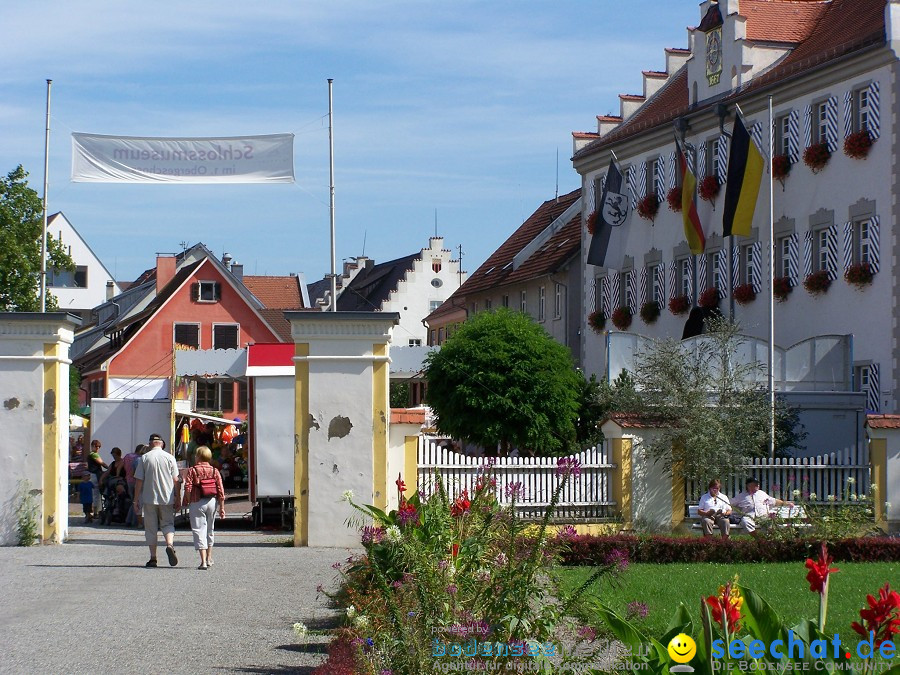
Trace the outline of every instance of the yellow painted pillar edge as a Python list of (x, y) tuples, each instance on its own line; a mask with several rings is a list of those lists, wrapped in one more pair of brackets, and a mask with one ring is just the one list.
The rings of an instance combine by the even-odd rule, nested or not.
[(685, 490), (685, 483), (680, 462), (672, 466), (672, 511), (671, 526), (674, 530), (683, 523), (685, 518), (684, 509), (686, 495)]
[(633, 530), (632, 505), (632, 438), (614, 438), (609, 440), (611, 450), (612, 462), (616, 465), (611, 483), (613, 501), (618, 505), (620, 514), (623, 521), (623, 530)]
[(406, 490), (403, 495), (408, 499), (416, 493), (418, 489), (417, 483), (418, 467), (418, 436), (406, 436), (404, 439), (404, 473), (403, 478), (406, 486)]
[(58, 360), (60, 344), (56, 343), (44, 344), (43, 352), (46, 359), (43, 366), (43, 432), (41, 534), (43, 543), (62, 543), (57, 519), (60, 501), (59, 477), (60, 473), (59, 422), (59, 397), (64, 394), (60, 389), (59, 364)]
[(876, 526), (887, 532), (888, 525), (886, 521), (885, 505), (887, 485), (887, 440), (883, 438), (877, 439), (872, 438), (869, 445), (871, 473), (871, 492), (873, 496), (875, 520)]
[[(309, 388), (309, 360), (295, 360), (295, 407), (294, 412), (295, 424), (294, 447), (294, 492), (295, 496), (294, 513), (294, 546), (308, 546), (309, 534), (309, 445), (310, 423)], [(295, 356), (304, 357), (309, 356), (309, 343), (296, 343), (295, 348)]]
[(387, 474), (389, 401), (388, 362), (384, 358), (387, 354), (387, 344), (373, 344), (373, 355), (376, 359), (373, 364), (373, 504), (380, 509), (386, 509), (388, 502), (388, 478)]

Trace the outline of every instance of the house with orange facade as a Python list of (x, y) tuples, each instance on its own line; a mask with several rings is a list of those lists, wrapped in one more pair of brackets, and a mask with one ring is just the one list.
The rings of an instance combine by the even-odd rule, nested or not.
[[(305, 285), (298, 276), (244, 278), (242, 265), (232, 264), (228, 256), (220, 260), (201, 243), (175, 255), (158, 255), (155, 267), (147, 270), (122, 293), (95, 308), (92, 314), (93, 323), (76, 335), (72, 350), (73, 363), (82, 374), (82, 391), (84, 402), (89, 404), (92, 398), (145, 399), (171, 398), (175, 349), (241, 349), (252, 343), (290, 342), (290, 329), (283, 316), (284, 309), (303, 309)], [(197, 378), (190, 396), (193, 410), (218, 412), (230, 417), (247, 417), (247, 382)]]

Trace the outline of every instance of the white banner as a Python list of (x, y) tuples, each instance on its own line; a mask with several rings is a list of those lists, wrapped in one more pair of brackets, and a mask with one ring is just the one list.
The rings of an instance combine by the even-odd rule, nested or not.
[(72, 133), (72, 182), (134, 183), (293, 183), (293, 134), (282, 134), (236, 137), (206, 138), (166, 138), (130, 137), (77, 133)]

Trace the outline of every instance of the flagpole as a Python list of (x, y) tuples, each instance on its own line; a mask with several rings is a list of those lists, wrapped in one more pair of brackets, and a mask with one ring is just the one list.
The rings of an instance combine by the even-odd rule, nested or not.
[(774, 278), (775, 254), (774, 227), (774, 179), (772, 170), (774, 137), (773, 122), (773, 99), (770, 94), (768, 99), (769, 157), (769, 285), (769, 334), (768, 357), (768, 379), (770, 414), (770, 437), (769, 452), (770, 458), (774, 458), (775, 452), (776, 408), (775, 403), (774, 368)]
[(50, 128), (50, 95), (52, 80), (46, 79), (46, 116), (45, 139), (44, 170), (44, 184), (42, 204), (43, 210), (41, 250), (40, 294), (40, 312), (44, 313), (46, 309), (47, 265), (47, 257), (48, 197), (49, 173), (49, 150)]
[(330, 178), (330, 223), (331, 245), (331, 311), (336, 313), (337, 309), (336, 259), (335, 230), (335, 197), (334, 174), (333, 128), (333, 79), (328, 77), (328, 107), (329, 129), (329, 156)]

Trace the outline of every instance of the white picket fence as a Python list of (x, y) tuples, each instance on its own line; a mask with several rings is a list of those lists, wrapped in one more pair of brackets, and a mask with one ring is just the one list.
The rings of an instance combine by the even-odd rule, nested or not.
[[(527, 519), (541, 519), (561, 479), (557, 474), (558, 458), (506, 457), (493, 458), (494, 464), (488, 470), (489, 458), (464, 454), (451, 449), (449, 439), (424, 436), (420, 436), (418, 447), (418, 479), (420, 488), (428, 492), (434, 489), (435, 477), (439, 472), (449, 494), (453, 496), (465, 489), (471, 495), (479, 478), (488, 473), (496, 479), (495, 494), (499, 504), (508, 505), (512, 500), (506, 490), (507, 485), (518, 482), (523, 486), (524, 494), (515, 500), (518, 514)], [(554, 522), (596, 521), (611, 519), (615, 504), (610, 498), (610, 472), (615, 468), (603, 447), (593, 447), (568, 457), (580, 463), (580, 475), (571, 476), (564, 487), (553, 515)]]
[[(794, 491), (799, 490), (799, 496), (802, 500), (820, 504), (839, 503), (858, 503), (858, 498), (870, 494), (870, 468), (868, 447), (863, 445), (839, 452), (804, 458), (757, 458), (745, 464), (739, 473), (732, 476), (720, 476), (723, 492), (730, 497), (744, 491), (746, 478), (754, 477), (760, 481), (760, 488), (772, 496), (780, 499), (797, 501), (798, 496)], [(686, 480), (686, 504), (696, 504), (706, 490), (708, 482)]]

